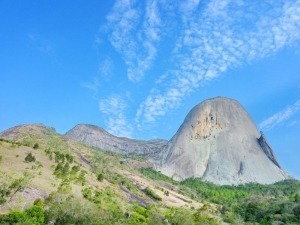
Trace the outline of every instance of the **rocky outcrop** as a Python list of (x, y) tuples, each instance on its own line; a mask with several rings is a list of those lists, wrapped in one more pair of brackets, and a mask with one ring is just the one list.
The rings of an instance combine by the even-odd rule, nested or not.
[(168, 146), (165, 150), (161, 152), (161, 172), (166, 175), (172, 177), (176, 180), (182, 180), (192, 177), (198, 177), (204, 180), (219, 184), (239, 184), (253, 182), (264, 183), (271, 183), (285, 179), (290, 178), (288, 174), (281, 169), (274, 155), (274, 153), (266, 141), (263, 135), (261, 136), (248, 114), (244, 109), (237, 101), (226, 98), (219, 97), (204, 101), (192, 109), (177, 132), (169, 142)]
[(156, 140), (143, 141), (126, 138), (117, 137), (107, 132), (103, 129), (93, 125), (81, 124), (74, 127), (74, 128), (67, 132), (65, 136), (69, 138), (86, 144), (87, 145), (101, 149), (106, 151), (110, 151), (126, 155), (144, 155), (157, 160), (160, 152), (167, 147), (167, 141), (163, 140), (156, 139)]
[(264, 134), (262, 133), (264, 132), (260, 132), (261, 134), (260, 139), (259, 137), (258, 142), (264, 152), (271, 161), (280, 168), (281, 168), (274, 153), (272, 149), (269, 145), (266, 139)]
[(67, 133), (66, 136), (72, 139), (94, 147), (127, 155), (141, 154), (156, 163), (155, 168), (168, 176), (180, 181), (188, 178), (195, 177), (218, 184), (240, 184), (254, 182), (265, 184), (272, 183), (282, 180), (291, 178), (280, 166), (272, 149), (263, 134), (260, 134), (250, 117), (243, 107), (237, 101), (227, 98), (220, 97), (209, 99), (194, 107), (187, 116), (179, 129), (169, 142), (162, 140), (139, 141), (126, 138), (120, 138), (112, 135), (100, 128), (92, 125), (78, 125)]

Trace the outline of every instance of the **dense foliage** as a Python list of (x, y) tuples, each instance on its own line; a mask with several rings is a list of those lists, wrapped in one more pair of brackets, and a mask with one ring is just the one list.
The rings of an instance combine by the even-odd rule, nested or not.
[[(224, 220), (231, 224), (237, 224), (243, 222), (257, 222), (261, 224), (270, 224), (274, 223), (281, 224), (300, 224), (300, 218), (299, 214), (300, 208), (300, 182), (295, 180), (287, 180), (268, 185), (263, 185), (254, 183), (250, 184), (235, 186), (224, 185), (222, 186), (202, 181), (199, 179), (193, 179), (191, 178), (179, 183), (173, 181), (173, 183), (178, 184), (182, 192), (189, 193), (192, 197), (202, 201), (204, 200), (221, 205), (222, 207), (220, 211)], [(170, 178), (154, 170), (145, 168), (140, 171), (149, 178), (169, 182)]]

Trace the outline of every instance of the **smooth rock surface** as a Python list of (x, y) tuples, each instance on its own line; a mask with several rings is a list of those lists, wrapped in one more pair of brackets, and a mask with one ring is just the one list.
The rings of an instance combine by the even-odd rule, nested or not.
[(264, 136), (261, 136), (249, 115), (241, 105), (236, 101), (228, 98), (219, 97), (207, 100), (196, 106), (192, 109), (177, 132), (169, 142), (167, 148), (161, 152), (161, 156), (160, 171), (164, 174), (177, 180), (182, 180), (192, 177), (196, 177), (218, 184), (239, 184), (253, 182), (265, 184), (272, 183), (282, 180), (291, 178), (286, 172), (281, 169), (273, 151), (268, 144)]

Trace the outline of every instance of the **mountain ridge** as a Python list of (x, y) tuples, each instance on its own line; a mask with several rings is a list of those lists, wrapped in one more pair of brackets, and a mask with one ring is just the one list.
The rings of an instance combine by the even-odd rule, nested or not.
[[(174, 136), (168, 141), (163, 140), (155, 141), (140, 141), (127, 138), (120, 138), (112, 135), (101, 128), (97, 129), (94, 125), (92, 135), (88, 134), (91, 130), (90, 128), (85, 131), (86, 125), (78, 125), (65, 135), (74, 140), (80, 141), (91, 146), (124, 154), (138, 154), (146, 156), (148, 160), (154, 162), (155, 169), (176, 180), (183, 180), (192, 177), (197, 177), (218, 184), (236, 184), (253, 182), (266, 183), (273, 183), (285, 179), (292, 178), (280, 166), (274, 152), (268, 143), (264, 134), (258, 131), (250, 116), (239, 102), (233, 99), (222, 97), (214, 97), (206, 100), (198, 104), (190, 111)], [(152, 147), (148, 148), (152, 143), (156, 143)], [(83, 129), (75, 129), (79, 127)]]
[(0, 224), (93, 224), (97, 225), (116, 224), (189, 224), (193, 225), (200, 224), (246, 224), (254, 222), (277, 222), (299, 224), (298, 212), (300, 199), (299, 186), (299, 181), (293, 180), (288, 180), (269, 185), (252, 184), (233, 186), (222, 186), (192, 178), (179, 182), (175, 181), (159, 172), (153, 170), (145, 163), (143, 158), (128, 157), (93, 148), (55, 132), (52, 128), (39, 124), (15, 126), (0, 133)]
[[(293, 178), (283, 170), (278, 161), (273, 150), (268, 143), (264, 134), (258, 131), (250, 116), (239, 102), (230, 98), (220, 97), (205, 100), (194, 107), (188, 114), (176, 133), (169, 141), (160, 139), (148, 140), (137, 140), (124, 137), (118, 137), (111, 134), (104, 129), (94, 125), (88, 124), (78, 124), (61, 137), (80, 142), (92, 147), (121, 154), (127, 157), (136, 155), (141, 156), (152, 165), (153, 168), (174, 179), (179, 181), (195, 177), (218, 184), (238, 184), (255, 182), (262, 183), (272, 183), (286, 179)], [(12, 139), (15, 134), (22, 126), (16, 126), (0, 133), (0, 137), (5, 136)], [(40, 132), (45, 133), (55, 131), (54, 128), (44, 126), (43, 124), (34, 124), (34, 127), (38, 127), (42, 128)]]

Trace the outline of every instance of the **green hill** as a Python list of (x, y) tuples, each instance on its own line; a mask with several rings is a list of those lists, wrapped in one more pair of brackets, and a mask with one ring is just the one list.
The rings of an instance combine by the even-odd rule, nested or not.
[(189, 179), (182, 182), (177, 182), (151, 169), (151, 165), (140, 157), (126, 157), (116, 154), (94, 149), (60, 135), (52, 129), (39, 124), (14, 127), (1, 133), (0, 152), (0, 224), (157, 224), (176, 224), (180, 225), (199, 224), (300, 224), (300, 183), (294, 180), (290, 180), (271, 185), (264, 185), (252, 184), (240, 186), (218, 186), (195, 179)]

